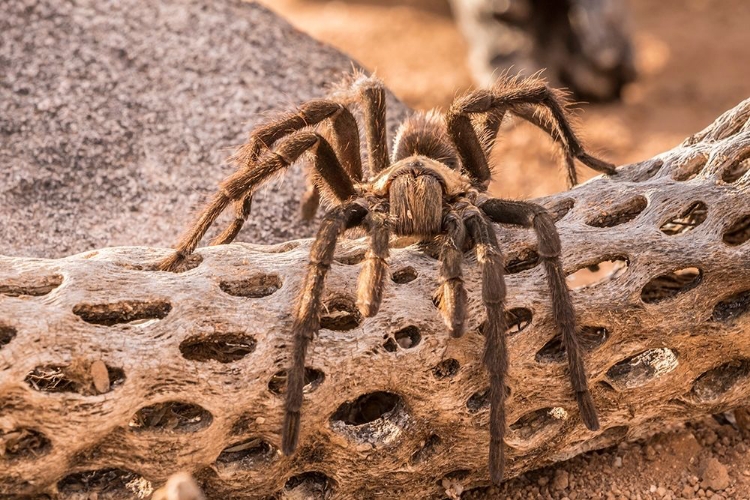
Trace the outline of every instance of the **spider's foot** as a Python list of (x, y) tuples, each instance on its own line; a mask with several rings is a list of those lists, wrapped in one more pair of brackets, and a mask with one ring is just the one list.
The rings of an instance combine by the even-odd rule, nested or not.
[(292, 455), (296, 449), (298, 443), (300, 422), (300, 411), (294, 412), (287, 411), (285, 414), (282, 432), (282, 451), (284, 455)]
[(179, 252), (176, 252), (171, 255), (163, 260), (158, 264), (158, 270), (162, 271), (175, 272), (184, 261), (185, 259), (184, 255)]
[(582, 151), (576, 157), (583, 163), (590, 168), (599, 172), (605, 173), (609, 175), (616, 175), (617, 171), (616, 166), (613, 164), (599, 159)]
[(502, 440), (498, 443), (491, 439), (490, 447), (489, 468), (490, 472), (490, 476), (492, 483), (499, 486), (503, 480), (505, 463), (504, 448), (504, 444)]
[(591, 395), (588, 391), (583, 392), (577, 392), (576, 396), (579, 409), (584, 424), (589, 430), (594, 431), (599, 430), (600, 426), (598, 419), (596, 410)]
[(357, 300), (357, 307), (362, 316), (367, 318), (372, 317), (376, 315), (379, 309), (380, 303), (368, 300)]

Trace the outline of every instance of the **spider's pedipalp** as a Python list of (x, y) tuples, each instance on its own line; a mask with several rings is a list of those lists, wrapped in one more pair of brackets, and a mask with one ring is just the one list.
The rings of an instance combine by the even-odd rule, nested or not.
[(552, 301), (554, 323), (560, 331), (567, 354), (571, 383), (573, 387), (582, 420), (589, 430), (599, 430), (599, 423), (594, 403), (588, 388), (586, 373), (576, 332), (576, 321), (575, 312), (566, 283), (561, 258), (561, 242), (552, 218), (544, 208), (533, 203), (494, 199), (487, 199), (479, 208), (495, 222), (515, 224), (534, 229), (538, 240), (538, 253), (544, 265)]
[(287, 455), (293, 453), (298, 443), (300, 423), (300, 411), (303, 400), (305, 361), (307, 349), (314, 336), (318, 333), (320, 326), (320, 314), (326, 274), (332, 265), (337, 238), (347, 229), (360, 225), (369, 212), (365, 207), (355, 201), (332, 209), (324, 218), (312, 246), (306, 275), (296, 308), (294, 322), (292, 328), (293, 347), (291, 364), (289, 369), (285, 405), (285, 414), (282, 432), (282, 452)]
[(490, 376), (490, 449), (489, 453), (490, 475), (492, 482), (499, 485), (502, 480), (505, 460), (504, 450), (505, 420), (505, 379), (508, 367), (508, 359), (505, 333), (507, 329), (504, 312), (504, 305), (506, 293), (503, 258), (493, 229), (478, 209), (473, 208), (466, 211), (464, 222), (476, 249), (477, 260), (482, 267), (482, 297), (487, 315), (487, 325), (484, 331), (485, 345), (483, 360)]
[(440, 286), (437, 293), (438, 305), (451, 337), (457, 338), (462, 336), (464, 332), (467, 298), (462, 271), (463, 253), (466, 231), (464, 224), (459, 215), (455, 211), (450, 211), (443, 217), (443, 239), (440, 252)]
[(378, 312), (382, 299), (385, 282), (388, 272), (387, 258), (389, 254), (389, 239), (390, 233), (388, 215), (377, 210), (371, 210), (365, 222), (365, 226), (370, 234), (370, 246), (366, 254), (364, 263), (358, 279), (357, 296), (357, 305), (360, 312), (364, 317), (372, 317)]

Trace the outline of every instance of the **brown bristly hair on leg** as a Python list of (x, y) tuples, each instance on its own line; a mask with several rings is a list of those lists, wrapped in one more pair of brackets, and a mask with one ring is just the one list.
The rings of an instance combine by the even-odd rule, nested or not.
[(300, 413), (303, 396), (306, 350), (320, 328), (320, 314), (326, 274), (332, 265), (337, 238), (347, 229), (360, 224), (367, 214), (367, 209), (361, 204), (354, 202), (331, 210), (324, 218), (311, 249), (307, 273), (304, 281), (295, 312), (292, 334), (293, 344), (291, 365), (288, 373), (285, 403), (285, 413), (282, 431), (282, 451), (288, 455), (294, 452), (298, 443), (300, 423)]
[(504, 277), (504, 263), (494, 231), (479, 210), (472, 208), (464, 213), (466, 227), (476, 250), (477, 260), (482, 269), (482, 298), (487, 315), (487, 325), (484, 330), (485, 342), (483, 361), (490, 375), (490, 447), (489, 454), (490, 476), (493, 483), (498, 484), (502, 481), (505, 463), (504, 440), (506, 427), (505, 416), (505, 380), (509, 364), (505, 334), (507, 329), (504, 312), (506, 289)]

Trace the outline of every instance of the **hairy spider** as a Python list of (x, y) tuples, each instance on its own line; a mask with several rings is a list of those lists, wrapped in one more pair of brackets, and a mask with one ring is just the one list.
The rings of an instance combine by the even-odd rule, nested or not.
[[(485, 194), (492, 175), (487, 158), (505, 113), (511, 112), (546, 130), (563, 149), (570, 184), (577, 183), (573, 158), (598, 171), (615, 174), (615, 167), (586, 153), (568, 123), (564, 98), (537, 77), (517, 78), (501, 77), (491, 89), (473, 91), (455, 100), (446, 113), (416, 113), (400, 126), (391, 160), (387, 151), (385, 89), (377, 79), (356, 73), (330, 98), (309, 101), (294, 111), (255, 129), (235, 157), (240, 168), (221, 183), (219, 191), (177, 245), (177, 251), (160, 264), (162, 270), (175, 270), (192, 251), (216, 218), (231, 202), (236, 218), (211, 244), (231, 243), (249, 214), (252, 194), (267, 180), (289, 167), (305, 152), (311, 153), (311, 169), (302, 207), (304, 216), (313, 216), (321, 195), (333, 205), (323, 219), (311, 249), (306, 278), (297, 302), (292, 330), (293, 348), (286, 395), (281, 448), (286, 455), (294, 452), (298, 442), (303, 394), (306, 351), (319, 329), (325, 277), (332, 264), (337, 239), (349, 228), (363, 227), (369, 235), (369, 246), (358, 281), (358, 308), (366, 318), (378, 313), (388, 269), (389, 242), (391, 235), (434, 241), (440, 246), (440, 286), (436, 296), (450, 336), (459, 338), (464, 332), (467, 296), (462, 277), (463, 253), (473, 247), (482, 270), (482, 296), (487, 316), (483, 361), (490, 374), (490, 476), (498, 484), (503, 477), (505, 420), (504, 403), (508, 360), (505, 337), (504, 301), (506, 295), (503, 257), (491, 222), (513, 224), (535, 230), (538, 240), (538, 252), (547, 274), (554, 319), (567, 352), (570, 377), (584, 425), (595, 431), (599, 425), (576, 336), (576, 320), (560, 258), (562, 246), (553, 220), (544, 208), (531, 203), (490, 198)], [(364, 117), (370, 176), (363, 178), (359, 129), (349, 106), (359, 103)]]

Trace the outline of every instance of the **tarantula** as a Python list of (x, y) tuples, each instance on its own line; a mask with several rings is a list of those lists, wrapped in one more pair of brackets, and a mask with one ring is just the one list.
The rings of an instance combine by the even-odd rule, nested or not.
[[(446, 113), (417, 113), (400, 125), (391, 159), (387, 150), (385, 89), (377, 79), (355, 73), (331, 98), (314, 100), (255, 129), (234, 157), (240, 168), (222, 182), (217, 193), (178, 243), (175, 253), (159, 264), (162, 270), (175, 270), (194, 249), (209, 227), (231, 202), (236, 218), (211, 244), (231, 243), (249, 215), (252, 195), (260, 186), (308, 152), (312, 158), (307, 191), (302, 201), (303, 214), (309, 217), (316, 211), (320, 195), (333, 206), (324, 216), (311, 249), (306, 278), (297, 302), (292, 330), (293, 350), (288, 376), (282, 437), (282, 452), (292, 454), (298, 445), (307, 347), (319, 330), (325, 277), (332, 264), (337, 239), (348, 229), (362, 227), (369, 235), (369, 246), (358, 281), (358, 307), (365, 318), (378, 313), (388, 272), (389, 241), (392, 235), (435, 241), (439, 245), (440, 279), (437, 302), (450, 336), (459, 338), (464, 332), (467, 297), (462, 276), (463, 253), (473, 248), (482, 270), (482, 297), (487, 316), (483, 361), (490, 374), (490, 476), (498, 484), (503, 478), (505, 421), (504, 404), (507, 367), (504, 264), (492, 222), (518, 225), (536, 231), (539, 254), (546, 270), (555, 320), (567, 352), (570, 377), (584, 425), (594, 431), (600, 426), (590, 393), (576, 334), (576, 320), (560, 258), (561, 244), (553, 219), (543, 207), (527, 202), (496, 199), (485, 195), (492, 173), (487, 158), (505, 113), (511, 112), (546, 130), (563, 149), (570, 184), (577, 182), (573, 158), (598, 171), (615, 174), (615, 167), (586, 153), (568, 123), (564, 98), (537, 77), (517, 78), (501, 77), (491, 89), (473, 91), (455, 100)], [(363, 113), (370, 174), (366, 179), (363, 175), (358, 124), (349, 106), (359, 104)]]

